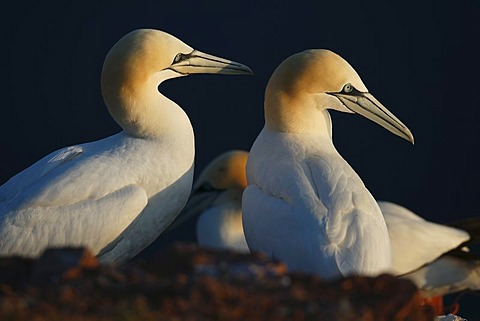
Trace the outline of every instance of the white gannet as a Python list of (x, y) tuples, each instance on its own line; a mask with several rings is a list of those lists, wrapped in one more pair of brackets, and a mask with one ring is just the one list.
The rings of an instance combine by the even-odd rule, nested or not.
[(158, 91), (159, 84), (166, 80), (194, 73), (251, 74), (251, 70), (244, 65), (197, 51), (176, 38), (164, 32), (151, 29), (140, 29), (127, 34), (114, 45), (107, 55), (102, 69), (101, 84), (103, 98), (111, 115), (124, 131), (101, 140), (65, 148), (52, 153), (13, 177), (0, 187), (0, 255), (38, 256), (47, 247), (76, 246), (87, 246), (104, 262), (120, 263), (130, 259), (151, 243), (173, 220), (187, 201), (192, 186), (194, 157), (194, 134), (188, 117), (181, 108)]
[(360, 114), (399, 136), (413, 142), (413, 136), (405, 125), (370, 94), (356, 72), (344, 59), (329, 50), (307, 50), (289, 57), (279, 65), (269, 80), (265, 94), (265, 125), (252, 146), (247, 164), (247, 177), (248, 185), (243, 194), (243, 224), (246, 240), (251, 250), (265, 252), (270, 256), (285, 262), (290, 269), (313, 273), (326, 278), (345, 276), (350, 274), (373, 275), (388, 271), (391, 265), (391, 252), (388, 231), (381, 212), (376, 202), (359, 177), (333, 146), (331, 131), (331, 120), (327, 109)]
[(239, 252), (249, 252), (243, 231), (241, 203), (243, 191), (247, 184), (245, 170), (248, 156), (248, 152), (240, 150), (233, 150), (221, 154), (209, 163), (201, 173), (195, 183), (190, 197), (184, 208), (172, 224), (171, 229), (194, 217), (196, 221), (196, 231), (197, 243), (202, 246), (219, 249), (227, 249)]

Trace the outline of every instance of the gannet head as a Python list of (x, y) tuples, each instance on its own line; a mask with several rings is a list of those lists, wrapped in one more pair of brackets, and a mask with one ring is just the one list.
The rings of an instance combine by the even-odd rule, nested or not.
[(135, 136), (148, 135), (152, 130), (141, 124), (147, 118), (145, 110), (151, 103), (150, 97), (158, 96), (158, 87), (161, 82), (167, 79), (198, 73), (231, 74), (252, 74), (251, 68), (233, 61), (217, 57), (195, 50), (170, 34), (155, 29), (139, 29), (131, 32), (120, 39), (109, 51), (104, 62), (101, 78), (102, 95), (111, 115), (124, 130)]
[(235, 188), (243, 190), (247, 187), (246, 172), (246, 165), (248, 157), (248, 152), (240, 150), (234, 150), (222, 154), (211, 161), (207, 167), (203, 170), (194, 186), (194, 189), (202, 188), (205, 189), (210, 189), (223, 190)]
[(217, 57), (195, 50), (175, 37), (159, 30), (151, 29), (138, 29), (127, 34), (118, 41), (111, 49), (107, 55), (104, 64), (102, 72), (102, 78), (108, 78), (104, 80), (119, 79), (122, 81), (127, 81), (133, 76), (145, 79), (156, 73), (166, 70), (176, 71), (177, 75), (172, 75), (172, 77), (197, 73), (242, 74), (252, 74), (251, 69), (245, 65), (229, 60)]
[(316, 114), (327, 109), (332, 109), (349, 113), (357, 113), (375, 122), (395, 134), (413, 143), (413, 136), (408, 128), (395, 116), (370, 94), (357, 73), (344, 59), (329, 50), (319, 49), (312, 49), (295, 54), (283, 61), (274, 72), (270, 79), (266, 89), (265, 98), (265, 116), (267, 126), (277, 131), (298, 131), (307, 130), (319, 125), (314, 123), (318, 118)]
[(214, 204), (216, 205), (231, 201), (233, 197), (241, 198), (241, 194), (247, 186), (246, 171), (246, 165), (248, 157), (248, 152), (240, 150), (233, 150), (222, 154), (211, 161), (201, 173), (193, 187), (193, 190), (187, 203), (184, 208), (169, 228), (170, 231), (180, 225), (187, 220), (199, 214)]

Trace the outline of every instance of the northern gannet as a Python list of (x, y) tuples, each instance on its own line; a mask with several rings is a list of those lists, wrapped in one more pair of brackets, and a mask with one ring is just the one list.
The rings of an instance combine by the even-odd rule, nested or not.
[(209, 163), (201, 173), (195, 183), (190, 197), (184, 208), (172, 224), (172, 229), (195, 216), (197, 243), (202, 246), (219, 249), (226, 249), (241, 252), (249, 252), (243, 231), (241, 203), (243, 191), (247, 185), (245, 171), (248, 156), (248, 152), (240, 150), (233, 150), (221, 154)]
[(46, 247), (87, 246), (104, 262), (119, 263), (127, 261), (148, 246), (171, 223), (187, 201), (192, 186), (194, 159), (194, 133), (188, 117), (180, 107), (158, 91), (159, 84), (166, 80), (195, 73), (251, 74), (251, 70), (242, 64), (209, 55), (193, 49), (173, 36), (161, 31), (150, 29), (140, 29), (131, 32), (119, 40), (107, 54), (102, 70), (101, 85), (104, 101), (111, 115), (124, 131), (101, 140), (65, 148), (52, 153), (13, 177), (0, 187), (0, 256), (15, 255), (34, 257), (40, 255)]
[(357, 174), (335, 149), (332, 141), (330, 116), (327, 109), (359, 114), (377, 123), (393, 133), (413, 143), (413, 136), (407, 127), (370, 94), (354, 69), (341, 57), (329, 50), (307, 50), (289, 57), (276, 68), (268, 83), (265, 94), (265, 125), (252, 146), (247, 164), (247, 176), (248, 186), (243, 193), (243, 225), (248, 246), (252, 251), (261, 251), (272, 257), (285, 262), (289, 269), (313, 273), (326, 278), (339, 277), (353, 274), (362, 275), (375, 275), (389, 270), (391, 266), (391, 253), (389, 237), (386, 225), (378, 205)]

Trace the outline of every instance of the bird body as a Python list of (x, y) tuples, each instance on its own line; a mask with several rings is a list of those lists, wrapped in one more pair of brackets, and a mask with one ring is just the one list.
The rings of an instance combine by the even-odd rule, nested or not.
[[(393, 260), (391, 273), (412, 281), (419, 287), (426, 296), (439, 296), (468, 289), (473, 290), (480, 290), (480, 257), (470, 252), (466, 246), (470, 241), (478, 242), (478, 235), (472, 235), (462, 229), (427, 221), (404, 207), (391, 202), (379, 201), (378, 203), (383, 214), (388, 228), (392, 247), (392, 256)], [(477, 225), (480, 220), (478, 218), (468, 220)]]
[(379, 201), (378, 204), (384, 216), (390, 236), (392, 248), (392, 273), (396, 275), (401, 275), (415, 270), (437, 259), (444, 254), (458, 247), (469, 239), (470, 235), (463, 230), (428, 221), (424, 219), (402, 206), (391, 202)]
[(233, 74), (252, 73), (247, 67), (231, 61), (205, 54), (195, 50), (169, 34), (154, 29), (139, 29), (128, 34), (115, 44), (106, 57), (102, 72), (102, 94), (110, 114), (122, 128), (122, 132), (98, 141), (65, 148), (51, 154), (16, 175), (0, 187), (0, 255), (39, 256), (46, 247), (75, 246), (88, 246), (102, 262), (121, 263), (133, 257), (155, 240), (162, 231), (171, 223), (186, 202), (192, 186), (194, 155), (194, 133), (188, 117), (181, 108), (158, 91), (159, 84), (165, 80), (193, 73), (228, 73)]
[(262, 251), (275, 258), (284, 261), (290, 269), (313, 273), (328, 278), (346, 276), (351, 274), (374, 275), (388, 271), (391, 265), (391, 252), (388, 232), (381, 212), (376, 202), (357, 174), (335, 149), (332, 140), (332, 124), (327, 109), (360, 114), (374, 121), (394, 133), (413, 142), (413, 137), (405, 125), (382, 105), (369, 93), (355, 70), (339, 56), (328, 50), (308, 50), (289, 57), (277, 67), (269, 81), (265, 94), (265, 125), (251, 148), (247, 165), (247, 176), (248, 186), (243, 193), (243, 225), (247, 242), (251, 250)]
[[(336, 151), (330, 139), (318, 135), (281, 133), (264, 128), (252, 147), (247, 168), (247, 179), (250, 184), (245, 191), (243, 204), (245, 231), (248, 244), (251, 248), (260, 250), (286, 262), (290, 269), (320, 274), (326, 277), (332, 277), (351, 274), (365, 274), (369, 275), (388, 270), (391, 262), (388, 234), (385, 224), (376, 203), (356, 173)], [(268, 233), (256, 228), (253, 224), (270, 225)]]
[[(193, 177), (193, 132), (190, 131), (190, 140), (185, 138), (183, 147), (174, 149), (167, 143), (154, 140), (143, 140), (121, 133), (99, 141), (62, 149), (49, 155), (14, 177), (0, 188), (2, 199), (0, 231), (3, 253), (40, 255), (46, 245), (38, 240), (46, 239), (53, 246), (60, 246), (66, 242), (72, 246), (88, 245), (94, 253), (98, 253), (107, 245), (115, 241), (117, 247), (125, 241), (116, 240), (119, 235), (125, 232), (121, 239), (129, 240), (129, 233), (135, 234), (135, 247), (142, 243), (148, 245), (158, 230), (172, 221), (187, 199)], [(157, 210), (162, 206), (173, 210), (165, 215), (158, 215)], [(158, 153), (162, 150), (170, 150), (170, 153)], [(135, 224), (126, 229), (136, 219)]]
[(198, 244), (207, 247), (221, 249), (228, 249), (248, 253), (249, 249), (245, 239), (243, 231), (241, 202), (242, 192), (238, 190), (226, 190), (212, 204), (210, 208), (205, 209), (198, 218), (196, 230)]

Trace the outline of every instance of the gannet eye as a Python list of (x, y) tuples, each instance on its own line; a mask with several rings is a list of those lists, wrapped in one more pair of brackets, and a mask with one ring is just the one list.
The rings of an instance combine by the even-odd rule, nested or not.
[(349, 83), (348, 82), (345, 86), (344, 84), (343, 90), (345, 93), (349, 93), (353, 91), (354, 87)]
[(184, 55), (182, 53), (178, 53), (175, 57), (173, 61), (173, 63), (177, 63), (178, 62), (182, 59)]

